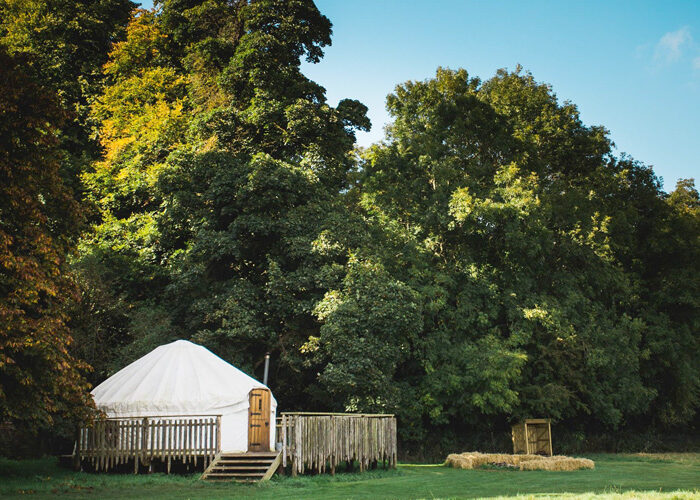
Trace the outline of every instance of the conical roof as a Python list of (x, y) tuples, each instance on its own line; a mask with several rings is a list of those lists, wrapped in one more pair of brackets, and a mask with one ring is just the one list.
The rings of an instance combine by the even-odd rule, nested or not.
[(180, 340), (159, 347), (125, 367), (93, 389), (92, 394), (98, 408), (106, 412), (109, 417), (145, 416), (154, 415), (193, 415), (216, 414), (225, 409), (230, 412), (240, 405), (247, 407), (249, 391), (254, 388), (266, 388), (264, 385), (225, 361), (204, 347), (185, 340)]

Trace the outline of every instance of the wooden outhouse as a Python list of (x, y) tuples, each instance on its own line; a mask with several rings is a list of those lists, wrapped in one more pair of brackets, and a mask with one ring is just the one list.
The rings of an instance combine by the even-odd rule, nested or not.
[(512, 426), (512, 437), (514, 454), (535, 454), (552, 456), (551, 425), (550, 419), (528, 419)]

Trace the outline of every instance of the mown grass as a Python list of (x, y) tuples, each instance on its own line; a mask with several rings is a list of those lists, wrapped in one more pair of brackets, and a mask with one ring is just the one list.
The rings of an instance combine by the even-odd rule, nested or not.
[(0, 459), (0, 498), (47, 498), (51, 497), (107, 499), (117, 498), (180, 499), (194, 498), (321, 499), (373, 498), (380, 499), (407, 498), (476, 498), (480, 497), (557, 498), (679, 498), (700, 498), (700, 454), (678, 454), (648, 455), (593, 455), (597, 469), (571, 472), (500, 470), (458, 470), (436, 465), (418, 465), (402, 464), (395, 470), (348, 474), (296, 477), (276, 477), (270, 482), (254, 485), (201, 482), (196, 475), (127, 475), (76, 473), (59, 467), (54, 459), (15, 461)]

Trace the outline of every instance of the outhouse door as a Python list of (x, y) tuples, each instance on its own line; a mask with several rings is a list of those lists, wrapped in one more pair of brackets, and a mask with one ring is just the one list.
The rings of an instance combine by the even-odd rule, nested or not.
[(248, 451), (270, 451), (270, 403), (271, 397), (269, 389), (252, 389), (249, 395), (249, 419), (248, 442)]

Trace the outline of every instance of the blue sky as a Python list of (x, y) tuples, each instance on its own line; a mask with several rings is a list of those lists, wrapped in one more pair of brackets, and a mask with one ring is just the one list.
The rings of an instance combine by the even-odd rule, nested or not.
[(304, 64), (304, 73), (326, 88), (329, 103), (334, 104), (346, 97), (358, 99), (368, 106), (373, 126), (371, 132), (358, 134), (358, 143), (364, 147), (383, 137), (383, 125), (390, 120), (384, 108), (385, 97), (400, 81), (425, 79), (433, 76), (437, 67), (464, 68), (473, 76), (488, 79), (501, 67), (512, 69), (519, 63), (539, 81), (550, 83), (559, 98), (577, 104), (585, 124), (600, 124), (609, 129), (618, 150), (654, 167), (657, 174), (663, 178), (665, 190), (673, 190), (677, 178), (694, 177), (700, 182), (700, 1), (555, 1), (379, 0), (316, 0), (317, 7), (333, 22), (333, 45), (327, 48), (325, 58), (317, 65)]

